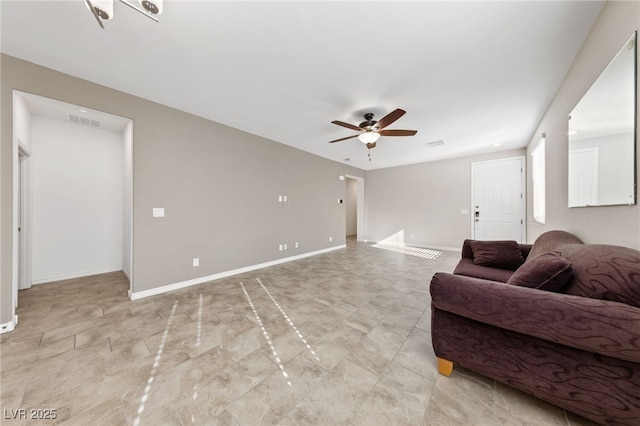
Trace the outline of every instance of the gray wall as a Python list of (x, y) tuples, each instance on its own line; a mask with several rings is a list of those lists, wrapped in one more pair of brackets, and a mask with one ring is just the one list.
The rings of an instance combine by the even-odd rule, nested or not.
[(461, 214), (461, 208), (471, 211), (471, 163), (525, 155), (523, 149), (423, 163), (367, 172), (366, 199), (366, 228), (367, 240), (377, 242), (382, 241), (400, 232), (404, 232), (404, 242), (410, 245), (457, 249), (461, 247), (463, 240), (471, 237), (471, 218), (469, 214)]
[[(546, 225), (535, 224), (530, 215), (527, 224), (528, 238), (531, 242), (539, 235), (547, 230), (560, 229), (567, 230), (576, 234), (587, 243), (598, 243), (617, 244), (640, 249), (640, 208), (636, 206), (616, 206), (604, 207), (568, 208), (568, 115), (633, 33), (640, 28), (640, 2), (609, 1), (605, 5), (551, 104), (529, 142), (527, 153), (530, 154), (539, 140), (542, 133), (546, 133)], [(531, 158), (528, 154), (528, 211), (531, 211), (531, 175), (530, 170)]]
[[(2, 254), (0, 296), (0, 324), (11, 321), (11, 284), (12, 173), (12, 88), (134, 119), (133, 149), (134, 198), (133, 219), (133, 291), (137, 292), (340, 245), (345, 243), (345, 207), (336, 200), (345, 197), (345, 186), (339, 175), (366, 176), (364, 171), (312, 155), (299, 150), (182, 112), (2, 54), (1, 69), (1, 214)], [(165, 207), (166, 218), (152, 218), (153, 207)], [(192, 257), (200, 257), (200, 267), (192, 268)], [(278, 195), (288, 195), (288, 203), (278, 203)], [(288, 243), (289, 251), (278, 251), (278, 245)], [(299, 249), (292, 248), (295, 242), (299, 243)]]

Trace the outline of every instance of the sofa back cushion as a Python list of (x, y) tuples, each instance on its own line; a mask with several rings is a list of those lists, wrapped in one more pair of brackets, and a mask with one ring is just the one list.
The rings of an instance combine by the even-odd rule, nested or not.
[(640, 251), (620, 246), (591, 244), (570, 244), (562, 247), (560, 251), (563, 257), (570, 261), (574, 271), (573, 277), (568, 285), (564, 289), (563, 293), (624, 303), (640, 308)]
[(509, 240), (499, 241), (478, 241), (470, 241), (470, 246), (473, 253), (473, 263), (477, 265), (493, 267), (514, 270), (521, 266), (524, 262), (524, 258), (521, 250), (517, 242)]
[(560, 250), (560, 247), (566, 244), (582, 244), (582, 241), (577, 237), (569, 232), (558, 230), (552, 230), (554, 231), (549, 231), (542, 234), (536, 239), (527, 258), (529, 260), (543, 253)]
[(573, 274), (571, 263), (556, 252), (543, 253), (528, 261), (515, 271), (507, 283), (508, 284), (556, 292), (562, 289), (569, 281)]

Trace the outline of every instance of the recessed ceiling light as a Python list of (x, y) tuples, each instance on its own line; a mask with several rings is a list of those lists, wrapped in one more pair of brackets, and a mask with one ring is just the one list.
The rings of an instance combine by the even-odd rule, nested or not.
[(501, 145), (501, 143), (495, 143), (491, 146), (496, 147), (502, 146)]
[(87, 110), (83, 109), (78, 110), (82, 113), (87, 113)]
[(580, 130), (571, 130), (573, 131), (569, 131), (568, 134), (569, 135), (574, 135), (580, 132), (578, 131)]

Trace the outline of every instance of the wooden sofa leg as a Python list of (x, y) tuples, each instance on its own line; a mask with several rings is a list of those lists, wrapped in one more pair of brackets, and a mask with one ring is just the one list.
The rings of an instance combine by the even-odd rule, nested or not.
[(437, 358), (438, 366), (438, 372), (443, 375), (448, 377), (452, 373), (453, 367), (453, 362), (445, 359), (439, 358)]

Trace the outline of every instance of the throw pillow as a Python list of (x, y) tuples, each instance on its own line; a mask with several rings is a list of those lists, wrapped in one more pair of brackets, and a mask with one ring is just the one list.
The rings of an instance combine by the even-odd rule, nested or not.
[(525, 262), (520, 248), (517, 242), (512, 240), (506, 240), (504, 241), (471, 241), (470, 246), (473, 253), (473, 263), (477, 265), (487, 266), (515, 270)]
[(516, 271), (506, 283), (509, 284), (549, 291), (556, 292), (562, 289), (569, 281), (574, 273), (570, 262), (561, 256), (556, 252), (547, 252), (539, 255), (534, 258), (530, 259)]

